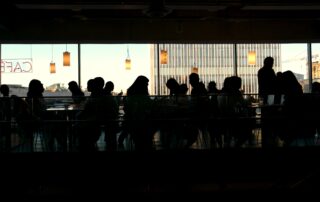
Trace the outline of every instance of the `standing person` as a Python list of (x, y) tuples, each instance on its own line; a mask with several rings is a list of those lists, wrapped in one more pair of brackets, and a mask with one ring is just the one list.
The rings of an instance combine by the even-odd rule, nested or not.
[[(262, 68), (259, 69), (258, 74), (258, 75), (259, 96), (263, 99), (263, 104), (267, 104), (268, 102), (268, 95), (275, 94), (276, 92), (276, 85), (281, 81), (280, 77), (280, 73), (278, 79), (277, 78), (275, 73), (273, 69), (274, 59), (271, 57), (266, 57), (264, 60), (264, 64)], [(261, 129), (262, 137), (261, 144), (262, 142), (262, 147), (272, 147), (277, 145), (276, 138), (276, 132), (277, 130), (274, 125), (275, 125), (273, 121), (270, 120), (270, 117), (274, 116), (276, 112), (272, 106), (267, 106), (269, 107), (263, 107), (261, 110), (261, 117), (263, 118), (261, 124)]]
[(275, 59), (269, 56), (264, 59), (264, 63), (263, 67), (259, 69), (258, 74), (258, 79), (259, 95), (262, 99), (263, 97), (264, 104), (266, 104), (268, 99), (268, 95), (273, 94), (275, 94), (276, 84), (276, 75), (273, 69), (274, 60)]
[(196, 73), (191, 73), (189, 76), (189, 82), (192, 88), (191, 93), (191, 101), (189, 104), (189, 110), (191, 123), (189, 124), (185, 134), (187, 138), (187, 143), (186, 148), (190, 147), (195, 141), (196, 143), (198, 136), (200, 130), (203, 134), (206, 130), (206, 123), (199, 121), (201, 119), (206, 119), (208, 115), (208, 110), (207, 103), (208, 105), (207, 95), (207, 91), (204, 83), (200, 81), (199, 75)]
[[(25, 138), (27, 145), (27, 147), (30, 147), (31, 151), (33, 151), (34, 135), (41, 134), (42, 134), (43, 130), (42, 131), (43, 128), (41, 123), (46, 117), (45, 118), (46, 112), (46, 103), (43, 96), (44, 89), (43, 85), (40, 80), (34, 79), (32, 79), (29, 83), (26, 101), (27, 104), (31, 113), (31, 116), (27, 117), (29, 119), (25, 119), (22, 121), (24, 121), (21, 126), (24, 130), (25, 134)], [(46, 137), (45, 142), (46, 140), (49, 146), (53, 146), (53, 140), (51, 135), (47, 135), (43, 137)], [(54, 128), (51, 124), (52, 128)]]
[(153, 146), (153, 132), (152, 122), (150, 119), (152, 108), (152, 101), (149, 96), (148, 88), (149, 80), (147, 77), (140, 75), (136, 79), (132, 85), (127, 89), (127, 98), (124, 107), (125, 114), (126, 126), (125, 126), (130, 134), (135, 144), (135, 149), (142, 151), (151, 150)]
[(85, 100), (85, 98), (84, 94), (81, 89), (78, 85), (76, 81), (70, 81), (68, 84), (68, 88), (72, 94), (72, 97), (74, 104), (79, 104)]
[[(0, 91), (3, 97), (0, 98), (0, 118), (1, 122), (0, 127), (0, 138), (5, 137), (5, 145), (0, 144), (0, 151), (10, 151), (11, 145), (11, 104), (9, 96), (9, 89), (8, 85), (3, 84), (0, 88)], [(5, 150), (2, 149), (4, 148)]]

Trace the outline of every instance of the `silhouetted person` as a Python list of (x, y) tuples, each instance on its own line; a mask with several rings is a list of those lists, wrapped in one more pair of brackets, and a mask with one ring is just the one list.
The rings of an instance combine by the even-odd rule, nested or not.
[(119, 100), (117, 96), (113, 96), (114, 85), (112, 81), (108, 81), (105, 85), (103, 91), (105, 98), (104, 98), (106, 106), (105, 107), (106, 111), (105, 118), (109, 119), (109, 122), (108, 119), (105, 125), (105, 135), (106, 149), (109, 150), (116, 150), (117, 146), (117, 134), (119, 131), (119, 123), (115, 121), (114, 121), (117, 117), (118, 116), (119, 104), (118, 104), (120, 100)]
[(191, 123), (189, 125), (188, 123), (188, 128), (186, 132), (187, 142), (186, 148), (192, 145), (196, 141), (198, 137), (199, 131), (200, 129), (204, 134), (206, 129), (206, 127), (204, 122), (199, 120), (201, 119), (205, 119), (209, 116), (208, 109), (208, 102), (207, 91), (205, 86), (204, 83), (200, 82), (199, 74), (195, 73), (191, 73), (189, 76), (189, 82), (192, 87), (191, 94), (190, 110)]
[(187, 84), (182, 84), (179, 86), (179, 90), (178, 95), (186, 95), (188, 91), (188, 89)]
[(87, 91), (90, 92), (90, 97), (94, 88), (94, 79), (89, 79), (87, 82)]
[(313, 82), (312, 85), (312, 105), (311, 105), (313, 109), (312, 117), (312, 121), (316, 123), (315, 124), (317, 131), (318, 135), (320, 132), (320, 122), (318, 116), (319, 118), (320, 110), (320, 105), (319, 107), (320, 99), (320, 83), (318, 82)]
[(307, 142), (307, 139), (312, 139), (311, 143), (313, 143), (316, 127), (312, 121), (312, 116), (316, 110), (316, 108), (312, 107), (317, 105), (312, 104), (312, 97), (308, 94), (303, 94), (302, 86), (298, 81), (292, 71), (285, 71), (282, 76), (283, 80), (283, 88), (285, 97), (283, 111), (286, 123), (285, 132), (282, 137), (284, 141), (285, 145), (290, 145), (299, 139), (301, 139)]
[(124, 109), (125, 113), (125, 117), (128, 130), (135, 144), (135, 150), (151, 150), (153, 145), (153, 130), (152, 121), (150, 121), (150, 117), (152, 108), (152, 102), (149, 96), (148, 87), (149, 79), (144, 76), (138, 76), (132, 85), (128, 88), (127, 93), (127, 99), (125, 103)]
[(186, 130), (187, 123), (178, 119), (184, 119), (188, 115), (189, 107), (189, 102), (187, 94), (188, 88), (186, 84), (179, 85), (177, 81), (173, 78), (170, 78), (166, 84), (170, 91), (168, 96), (158, 102), (158, 106), (156, 107), (157, 113), (156, 113), (160, 118), (165, 119), (170, 118), (168, 119), (178, 120), (180, 121), (162, 121), (157, 124), (160, 129), (160, 138), (162, 145), (162, 147), (170, 149), (175, 149), (180, 146), (182, 146), (182, 141), (184, 140), (187, 129)]
[(102, 97), (104, 96), (104, 92), (103, 90), (105, 83), (104, 84), (104, 79), (101, 77), (95, 77), (94, 80), (93, 87), (91, 95), (91, 97)]
[(217, 130), (211, 129), (218, 134), (212, 137), (215, 137), (220, 145), (221, 134), (224, 134), (224, 146), (227, 147), (232, 146), (231, 141), (234, 137), (236, 147), (240, 147), (252, 136), (251, 129), (250, 120), (244, 119), (242, 118), (248, 116), (246, 103), (243, 97), (241, 90), (242, 81), (240, 77), (234, 76), (225, 78), (222, 94), (218, 95), (219, 116), (223, 117), (222, 118)]
[(73, 81), (70, 81), (68, 84), (68, 88), (72, 94), (72, 98), (74, 103), (77, 104), (79, 104), (85, 100), (85, 98), (84, 94), (81, 89), (78, 85), (77, 82)]
[(113, 147), (114, 149), (116, 144), (116, 134), (109, 132), (116, 127), (112, 124), (117, 124), (114, 119), (118, 117), (118, 106), (116, 102), (112, 96), (106, 96), (103, 91), (104, 81), (102, 77), (97, 77), (90, 81), (87, 89), (90, 89), (92, 93), (87, 101), (84, 106), (84, 109), (77, 115), (77, 119), (82, 120), (77, 126), (77, 131), (79, 139), (79, 149), (83, 151), (97, 151), (96, 144), (101, 135), (101, 126), (104, 126), (106, 129), (106, 138), (107, 140), (110, 136), (112, 140), (107, 142), (107, 146), (111, 144), (112, 141)]
[(9, 89), (8, 85), (3, 84), (2, 86), (1, 84), (0, 91), (3, 97), (8, 97), (9, 95)]
[(210, 136), (211, 144), (212, 147), (216, 147), (217, 145), (222, 146), (222, 141), (220, 133), (218, 131), (217, 123), (211, 121), (211, 119), (216, 117), (218, 114), (218, 103), (217, 98), (221, 91), (217, 89), (215, 81), (210, 81), (208, 84), (207, 89), (208, 93), (208, 105), (206, 111), (208, 111), (208, 120), (210, 120), (209, 125), (208, 123), (207, 129)]
[(277, 72), (276, 76), (275, 85), (275, 91), (274, 104), (282, 104), (284, 96), (283, 87), (283, 77), (282, 79), (283, 73), (281, 72)]
[(179, 83), (173, 78), (169, 78), (166, 83), (166, 87), (168, 88), (170, 92), (169, 91), (169, 95), (177, 95), (179, 90)]
[(215, 94), (219, 93), (219, 91), (216, 86), (216, 82), (212, 81), (210, 81), (208, 85), (208, 94)]
[(40, 80), (34, 79), (30, 81), (27, 94), (27, 98), (26, 100), (28, 104), (31, 109), (32, 114), (38, 119), (40, 119), (44, 117), (44, 114), (46, 109), (46, 105), (43, 95), (44, 90), (43, 85)]
[(66, 125), (61, 124), (58, 128), (55, 122), (45, 122), (49, 120), (53, 121), (62, 118), (55, 114), (50, 113), (46, 110), (47, 106), (43, 95), (44, 90), (43, 85), (40, 80), (34, 79), (30, 81), (26, 100), (31, 110), (32, 117), (29, 128), (29, 132), (28, 136), (30, 136), (33, 140), (33, 134), (40, 136), (45, 144), (41, 145), (46, 147), (42, 149), (47, 149), (54, 152), (55, 138), (62, 147), (62, 148), (66, 149)]
[(196, 73), (191, 73), (189, 76), (189, 82), (192, 87), (191, 94), (192, 95), (198, 96), (202, 96), (207, 95), (207, 91), (204, 84), (201, 81), (200, 83), (199, 75)]
[(318, 82), (313, 82), (312, 85), (312, 93), (319, 94), (320, 92), (320, 83)]
[(96, 143), (100, 137), (101, 133), (100, 122), (101, 113), (98, 103), (100, 103), (99, 100), (101, 100), (104, 83), (103, 79), (98, 79), (89, 79), (87, 83), (87, 90), (91, 93), (89, 97), (86, 101), (84, 105), (84, 109), (76, 115), (76, 119), (80, 121), (75, 126), (76, 134), (79, 141), (79, 151), (87, 151), (91, 152), (97, 150)]
[(268, 95), (275, 94), (276, 76), (276, 75), (273, 69), (274, 59), (271, 57), (266, 57), (264, 60), (264, 64), (262, 68), (259, 69), (258, 74), (258, 82), (259, 92), (259, 96), (263, 98), (265, 104), (266, 102), (267, 104)]
[[(262, 67), (262, 68), (259, 69), (258, 74), (258, 79), (259, 97), (263, 100), (263, 104), (268, 104), (268, 96), (270, 95), (274, 95), (276, 92), (276, 87), (277, 83), (281, 80), (277, 80), (276, 75), (273, 69), (274, 60), (275, 59), (271, 57), (267, 57), (264, 59), (264, 63)], [(275, 130), (273, 121), (270, 120), (270, 117), (274, 115), (275, 111), (274, 112), (274, 108), (268, 107), (263, 107), (261, 110), (261, 115), (263, 119), (261, 128), (262, 132), (262, 146), (265, 147), (274, 146), (275, 144)]]
[[(29, 116), (24, 116), (25, 119), (21, 119), (21, 123), (20, 125), (22, 129), (23, 129), (25, 142), (31, 151), (33, 151), (33, 135), (37, 133), (37, 134), (41, 133), (42, 126), (41, 121), (45, 118), (46, 106), (43, 96), (44, 88), (43, 89), (43, 85), (40, 80), (34, 79), (29, 82), (29, 84), (26, 101), (28, 109), (28, 111), (32, 114)], [(47, 141), (48, 139), (44, 140)]]
[(9, 96), (9, 88), (7, 85), (3, 84), (0, 88), (0, 91), (3, 97), (0, 97), (0, 122), (1, 120), (0, 127), (0, 138), (3, 137), (5, 137), (5, 142), (4, 140), (5, 145), (1, 145), (0, 147), (0, 151), (10, 151), (11, 145), (11, 104)]
[(20, 97), (16, 96), (17, 95), (12, 95), (11, 97), (13, 105), (13, 113), (12, 113), (15, 119), (20, 130), (19, 129), (19, 134), (23, 151), (33, 151), (33, 138), (32, 140), (33, 134), (33, 128), (34, 130), (33, 124), (28, 123), (34, 119), (31, 110), (26, 101)]
[(105, 96), (106, 95), (112, 95), (112, 93), (114, 89), (114, 85), (112, 81), (107, 81), (109, 82), (106, 82), (104, 89)]

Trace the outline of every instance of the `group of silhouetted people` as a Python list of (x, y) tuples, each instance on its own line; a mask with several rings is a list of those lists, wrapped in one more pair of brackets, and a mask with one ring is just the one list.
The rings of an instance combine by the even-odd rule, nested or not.
[[(242, 81), (239, 76), (232, 76), (225, 78), (222, 89), (218, 89), (215, 81), (208, 82), (207, 89), (197, 73), (192, 73), (188, 76), (191, 87), (190, 96), (187, 96), (189, 89), (186, 83), (179, 84), (174, 78), (167, 79), (166, 86), (169, 90), (169, 95), (160, 99), (152, 99), (148, 93), (149, 78), (140, 75), (127, 90), (126, 97), (113, 96), (114, 85), (112, 81), (105, 82), (101, 76), (87, 81), (87, 89), (90, 94), (87, 98), (75, 80), (68, 83), (73, 105), (79, 107), (72, 117), (72, 125), (62, 122), (62, 127), (56, 127), (56, 123), (44, 122), (65, 119), (64, 115), (48, 112), (46, 102), (43, 96), (44, 89), (41, 81), (34, 79), (30, 81), (26, 99), (14, 95), (9, 98), (9, 87), (1, 84), (0, 91), (2, 95), (1, 104), (1, 118), (9, 123), (13, 117), (18, 124), (22, 140), (32, 152), (34, 144), (34, 136), (45, 134), (44, 138), (49, 151), (54, 151), (53, 145), (57, 142), (63, 149), (63, 151), (67, 149), (68, 138), (72, 132), (72, 144), (76, 144), (78, 151), (97, 151), (97, 142), (104, 132), (107, 150), (116, 150), (123, 147), (125, 138), (133, 145), (136, 150), (146, 151), (154, 148), (154, 135), (159, 130), (161, 143), (164, 148), (189, 148), (201, 138), (212, 147), (242, 147), (246, 142), (251, 143), (253, 135), (252, 131), (256, 125), (255, 120), (249, 118), (255, 116), (255, 112), (250, 108), (252, 100), (245, 99), (241, 89)], [(300, 137), (313, 137), (318, 129), (316, 121), (316, 113), (320, 112), (315, 103), (320, 100), (318, 94), (320, 95), (320, 83), (316, 82), (312, 84), (312, 95), (304, 94), (301, 86), (293, 73), (289, 71), (275, 73), (273, 69), (274, 59), (268, 56), (257, 73), (259, 90), (259, 96), (263, 104), (261, 114), (262, 146), (267, 147), (275, 144), (275, 140), (279, 138), (286, 144), (291, 144), (294, 139)], [(1, 126), (1, 136), (10, 136), (12, 127), (4, 122)], [(119, 105), (123, 105), (124, 115), (123, 119), (119, 119)], [(308, 121), (302, 121), (298, 118), (305, 117)], [(271, 120), (279, 117), (279, 121)], [(289, 129), (284, 129), (289, 125)], [(10, 145), (10, 141), (5, 144)]]
[(278, 138), (283, 141), (283, 145), (292, 145), (295, 141), (302, 140), (305, 145), (313, 145), (315, 135), (318, 129), (317, 119), (317, 115), (320, 111), (317, 103), (319, 102), (319, 82), (313, 82), (311, 89), (313, 94), (304, 94), (303, 89), (292, 71), (279, 72), (275, 73), (273, 69), (274, 59), (270, 57), (265, 58), (263, 67), (258, 72), (259, 95), (263, 101), (264, 106), (261, 111), (262, 115), (262, 143), (264, 147), (277, 146), (276, 140)]

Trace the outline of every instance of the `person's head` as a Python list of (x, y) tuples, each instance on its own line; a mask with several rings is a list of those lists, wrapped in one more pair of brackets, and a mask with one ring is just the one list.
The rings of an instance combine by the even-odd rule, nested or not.
[(114, 85), (112, 81), (107, 81), (109, 82), (106, 82), (104, 89), (106, 91), (110, 93), (114, 90)]
[(264, 67), (272, 68), (274, 63), (274, 58), (269, 56), (270, 57), (266, 57), (264, 60)]
[(282, 77), (282, 82), (283, 86), (284, 94), (300, 94), (302, 91), (302, 86), (301, 86), (293, 72), (289, 70), (283, 72)]
[(6, 97), (9, 96), (9, 87), (7, 85), (3, 84), (2, 86), (1, 84), (0, 90), (1, 94)]
[(241, 89), (242, 81), (240, 77), (236, 76), (231, 76), (230, 78), (231, 86), (233, 90), (239, 90)]
[(167, 88), (171, 89), (169, 90), (177, 88), (177, 86), (179, 86), (178, 82), (173, 78), (169, 78), (166, 83)]
[(135, 81), (135, 83), (137, 86), (147, 88), (149, 83), (149, 79), (147, 77), (140, 75), (140, 77), (139, 75)]
[(320, 83), (318, 82), (313, 82), (312, 85), (312, 93), (320, 93)]
[(276, 77), (280, 77), (278, 78), (282, 77), (282, 75), (283, 73), (279, 71), (279, 72), (276, 73)]
[(196, 86), (199, 82), (199, 75), (196, 73), (191, 73), (189, 76), (189, 82), (192, 87)]
[(166, 87), (170, 90), (170, 94), (176, 94), (179, 88), (179, 83), (173, 78), (169, 78), (171, 79), (168, 79), (166, 83)]
[(88, 92), (92, 92), (93, 88), (94, 90), (95, 83), (94, 79), (89, 79), (87, 82), (87, 90)]
[(105, 84), (104, 83), (104, 79), (101, 77), (97, 77), (95, 78), (94, 78), (96, 91), (97, 89), (98, 91), (102, 90)]
[(28, 89), (28, 97), (39, 97), (39, 96), (41, 97), (43, 92), (44, 92), (43, 84), (42, 84), (40, 80), (34, 79), (30, 81)]
[(79, 87), (76, 81), (70, 81), (68, 84), (68, 89), (72, 92), (73, 92), (79, 89)]
[(129, 87), (127, 91), (127, 95), (149, 95), (148, 90), (149, 79), (146, 77), (141, 75), (137, 77), (133, 84)]
[(215, 93), (217, 91), (216, 82), (212, 81), (210, 81), (208, 85), (208, 92), (213, 93)]

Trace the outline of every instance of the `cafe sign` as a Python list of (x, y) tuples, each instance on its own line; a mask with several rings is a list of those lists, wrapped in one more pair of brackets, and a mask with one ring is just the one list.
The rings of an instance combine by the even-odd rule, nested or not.
[(32, 58), (27, 58), (25, 59), (1, 59), (1, 64), (0, 69), (1, 67), (1, 73), (32, 73), (33, 67)]

